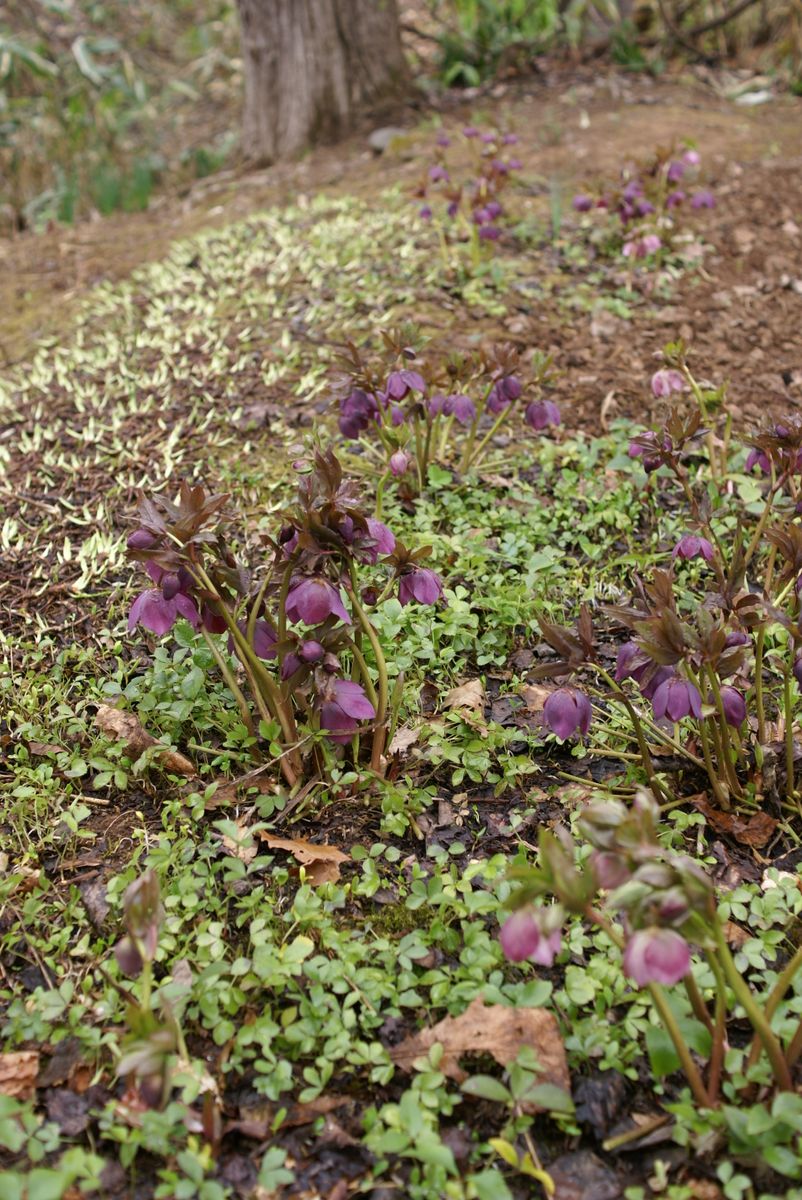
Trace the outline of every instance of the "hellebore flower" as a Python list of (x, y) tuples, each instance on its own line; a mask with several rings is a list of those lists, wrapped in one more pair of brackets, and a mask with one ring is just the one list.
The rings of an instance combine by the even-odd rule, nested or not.
[(737, 646), (750, 645), (750, 636), (746, 632), (736, 630), (728, 633), (725, 640), (725, 648), (729, 648)]
[(402, 606), (415, 602), (428, 605), (436, 603), (442, 594), (443, 588), (440, 578), (434, 571), (428, 568), (413, 567), (411, 571), (400, 575), (398, 599)]
[(481, 135), (481, 141), (486, 144), (491, 144), (495, 143), (496, 139), (496, 135), (491, 132), (486, 132)]
[(452, 415), (459, 424), (466, 425), (470, 424), (476, 419), (476, 408), (474, 403), (471, 398), (464, 394), (457, 394), (447, 399), (447, 406), (445, 410), (448, 415)]
[(668, 209), (672, 209), (681, 205), (686, 200), (687, 196), (685, 192), (681, 189), (677, 189), (668, 194), (666, 201), (666, 206)]
[(677, 183), (682, 179), (685, 173), (685, 164), (681, 161), (677, 160), (670, 163), (667, 173), (667, 179), (669, 183)]
[(359, 722), (374, 719), (376, 714), (373, 706), (367, 697), (361, 685), (353, 681), (338, 679), (333, 683), (333, 695), (328, 699), (323, 700), (320, 706), (320, 723), (322, 728), (329, 731), (331, 740), (345, 745), (357, 731)]
[(631, 873), (624, 858), (620, 855), (613, 852), (595, 850), (591, 856), (591, 863), (595, 879), (599, 887), (607, 891), (612, 891), (619, 887), (630, 877)]
[(763, 474), (770, 474), (771, 470), (770, 462), (765, 452), (756, 447), (752, 449), (747, 457), (745, 465), (745, 472), (751, 472), (757, 465)]
[(157, 536), (149, 530), (144, 528), (140, 528), (131, 532), (128, 537), (126, 542), (128, 549), (137, 551), (151, 548), (158, 541)]
[(661, 686), (675, 676), (674, 668), (667, 666), (660, 666), (646, 682), (642, 682), (647, 667), (639, 668), (632, 672), (632, 677), (636, 679), (640, 685), (642, 694), (646, 700), (653, 700), (656, 693)]
[(691, 534), (684, 534), (673, 548), (672, 559), (680, 558), (688, 560), (699, 557), (703, 558), (706, 562), (712, 562), (714, 555), (714, 549), (710, 541), (703, 537)]
[(355, 439), (363, 432), (378, 415), (378, 406), (374, 397), (360, 389), (355, 389), (341, 401), (338, 423), (341, 433), (349, 439)]
[(514, 376), (503, 376), (494, 383), (487, 400), (487, 410), (497, 416), (506, 407), (519, 398), (522, 390), (519, 380)]
[(523, 162), (517, 157), (511, 157), (508, 162), (507, 166), (510, 171), (517, 171), (523, 169)]
[(419, 215), (422, 219), (427, 221), (431, 219), (433, 215), (432, 207), (428, 205), (423, 205), (419, 210)]
[(451, 145), (451, 140), (445, 132), (440, 132), (438, 135), (436, 140), (438, 145), (442, 147), (447, 147)]
[(392, 532), (383, 522), (376, 518), (367, 517), (368, 534), (371, 544), (357, 543), (357, 555), (361, 560), (374, 565), (378, 560), (379, 556), (391, 554), (395, 548), (396, 540)]
[(532, 401), (526, 408), (524, 418), (527, 424), (534, 429), (539, 431), (551, 426), (561, 425), (561, 415), (558, 406), (550, 400)]
[(302, 622), (309, 626), (319, 625), (333, 615), (347, 624), (351, 624), (351, 619), (343, 604), (339, 589), (326, 579), (319, 577), (311, 577), (293, 580), (286, 601), (286, 613), (291, 622)]
[(584, 213), (589, 211), (594, 207), (594, 202), (591, 196), (584, 194), (577, 194), (573, 197), (572, 206), (575, 211)]
[(390, 457), (389, 464), (393, 476), (398, 477), (406, 473), (412, 461), (410, 455), (400, 448)]
[(802, 655), (795, 659), (792, 670), (792, 672), (797, 683), (802, 691)]
[(550, 694), (545, 703), (543, 713), (545, 723), (550, 730), (563, 741), (577, 732), (587, 735), (592, 717), (592, 709), (589, 699), (581, 692), (573, 688), (562, 688)]
[(398, 405), (394, 405), (391, 410), (390, 415), (391, 425), (394, 427), (398, 427), (406, 422), (406, 415), (403, 410)]
[(635, 214), (639, 217), (643, 217), (652, 214), (656, 211), (654, 206), (651, 202), (644, 198), (641, 198), (636, 201), (634, 206)]
[(652, 700), (655, 718), (667, 718), (675, 722), (691, 714), (696, 718), (701, 717), (701, 696), (695, 685), (678, 675), (674, 674), (659, 685), (655, 691)]
[(643, 186), (639, 180), (635, 179), (629, 182), (624, 189), (622, 194), (625, 201), (631, 202), (643, 194)]
[(691, 198), (691, 207), (696, 210), (704, 208), (711, 209), (715, 207), (715, 197), (711, 191), (704, 189), (693, 194)]
[(448, 400), (443, 394), (437, 393), (429, 399), (427, 407), (430, 416), (437, 416), (447, 411)]
[[(642, 458), (644, 469), (648, 474), (660, 468), (661, 462), (659, 457), (651, 453), (649, 448), (641, 443), (645, 441), (653, 445), (656, 451), (658, 449), (657, 434), (652, 431), (645, 431), (638, 440), (631, 441), (628, 448), (628, 456), (632, 458)], [(664, 438), (663, 447), (666, 450), (666, 442)]]
[(498, 200), (492, 200), (487, 203), (484, 210), (488, 215), (491, 220), (495, 219), (503, 213), (503, 208), (501, 204)]
[(674, 392), (682, 392), (685, 388), (685, 382), (681, 373), (674, 369), (663, 368), (654, 373), (651, 380), (651, 387), (652, 393), (656, 398), (669, 396)]
[(696, 166), (700, 164), (701, 160), (701, 155), (694, 149), (690, 148), (682, 154), (682, 159), (685, 164), (691, 166)]
[(520, 962), (529, 960), (546, 967), (551, 966), (556, 955), (560, 950), (562, 937), (559, 929), (547, 935), (543, 932), (535, 911), (530, 908), (519, 910), (508, 917), (500, 929), (499, 938), (504, 955), (510, 962)]
[(484, 224), (480, 226), (478, 235), (481, 240), (486, 240), (495, 241), (500, 239), (502, 232), (499, 227), (489, 224)]
[(721, 694), (722, 706), (725, 718), (729, 725), (739, 728), (746, 719), (747, 711), (745, 699), (741, 693), (732, 686), (725, 685), (720, 688)]
[(648, 664), (647, 656), (638, 644), (631, 640), (622, 644), (618, 650), (614, 677), (617, 683), (634, 676), (637, 680)]
[(450, 218), (455, 217), (459, 209), (459, 204), (457, 200), (453, 200), (448, 203), (446, 211), (448, 216)]
[(403, 368), (391, 373), (387, 380), (386, 394), (389, 400), (403, 400), (410, 391), (426, 394), (426, 383), (419, 373), (411, 369)]
[(199, 614), (194, 602), (190, 597), (181, 592), (177, 592), (170, 598), (166, 597), (161, 589), (148, 589), (141, 593), (133, 602), (129, 616), (128, 628), (131, 632), (138, 624), (160, 636), (168, 632), (180, 617), (185, 617), (197, 629), (200, 622)]
[(446, 168), (439, 164), (434, 164), (429, 170), (428, 175), (431, 182), (449, 181), (449, 175)]
[(473, 139), (480, 136), (480, 132), (479, 129), (473, 126), (467, 126), (462, 129), (463, 136), (469, 139)]
[[(277, 658), (276, 646), (277, 640), (277, 634), (271, 623), (260, 618), (254, 623), (253, 638), (253, 649), (257, 656), (265, 660), (271, 660)], [(243, 635), (247, 637), (247, 620), (243, 619), (237, 622), (239, 628)], [(234, 647), (232, 638), (229, 638), (229, 650), (233, 651)]]
[(631, 936), (624, 951), (623, 964), (625, 972), (641, 987), (652, 983), (673, 985), (688, 974), (691, 964), (690, 949), (686, 940), (675, 930), (651, 927), (636, 932)]

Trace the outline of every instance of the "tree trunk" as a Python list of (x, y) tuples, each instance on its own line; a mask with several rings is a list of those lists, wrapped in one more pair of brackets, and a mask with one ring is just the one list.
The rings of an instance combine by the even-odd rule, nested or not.
[(299, 153), (311, 143), (336, 140), (348, 132), (358, 111), (401, 93), (407, 75), (401, 44), (396, 0), (238, 0), (242, 32), (245, 91), (243, 146), (246, 157), (264, 164)]

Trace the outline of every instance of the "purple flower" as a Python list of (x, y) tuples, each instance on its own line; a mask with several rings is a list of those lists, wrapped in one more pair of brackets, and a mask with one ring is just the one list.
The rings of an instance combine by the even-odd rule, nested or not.
[(500, 216), (503, 212), (503, 208), (499, 201), (495, 200), (491, 200), (485, 207), (485, 211), (488, 215), (489, 219), (493, 220)]
[(502, 144), (510, 145), (517, 144), (519, 140), (518, 135), (510, 132), (503, 135), (502, 140)]
[(360, 537), (357, 552), (359, 558), (364, 562), (375, 564), (380, 556), (391, 554), (395, 548), (396, 540), (392, 532), (383, 522), (376, 518), (367, 517), (368, 536), (369, 540), (366, 545)]
[(438, 135), (436, 140), (438, 145), (442, 147), (446, 147), (450, 146), (451, 140), (445, 132), (440, 132)]
[(667, 172), (667, 179), (669, 183), (678, 183), (683, 177), (685, 173), (685, 164), (681, 161), (677, 160), (670, 163)]
[(355, 389), (340, 402), (340, 414), (338, 422), (341, 433), (349, 439), (355, 439), (363, 432), (378, 415), (378, 405), (375, 398), (361, 389)]
[(433, 214), (431, 206), (427, 204), (422, 206), (419, 210), (419, 215), (422, 219), (427, 221), (431, 219)]
[(609, 851), (592, 851), (591, 862), (595, 878), (599, 887), (607, 891), (613, 891), (629, 879), (631, 873), (624, 858), (620, 855)]
[(496, 241), (500, 239), (502, 232), (500, 228), (496, 226), (488, 224), (485, 224), (480, 227), (478, 237), (482, 240)]
[(410, 391), (426, 394), (426, 383), (420, 374), (413, 370), (404, 368), (391, 373), (387, 381), (386, 394), (389, 400), (403, 400)]
[(507, 166), (509, 171), (517, 171), (522, 169), (523, 165), (522, 161), (517, 157), (514, 156), (509, 159)]
[(642, 457), (644, 469), (649, 473), (659, 468), (661, 464), (660, 458), (652, 453), (651, 446), (658, 450), (657, 434), (653, 431), (645, 431), (637, 440), (633, 440), (629, 443), (628, 456), (632, 458)]
[(631, 202), (643, 194), (643, 187), (640, 181), (636, 179), (628, 183), (623, 190), (622, 194), (625, 201)]
[(485, 144), (491, 144), (495, 143), (496, 139), (496, 135), (491, 132), (486, 132), (481, 135), (481, 141)]
[(703, 189), (693, 194), (691, 198), (691, 207), (696, 210), (704, 208), (711, 209), (715, 207), (715, 198), (712, 192), (706, 189)]
[(770, 462), (765, 452), (755, 447), (750, 451), (745, 464), (745, 472), (751, 472), (757, 465), (763, 474), (770, 474), (771, 470)]
[(725, 644), (725, 648), (748, 645), (750, 644), (750, 637), (746, 632), (736, 630), (731, 632), (726, 635)]
[(654, 693), (652, 701), (655, 718), (667, 718), (675, 722), (691, 714), (696, 718), (701, 717), (701, 696), (694, 684), (675, 674), (658, 685)]
[(683, 153), (682, 158), (684, 163), (689, 166), (697, 166), (700, 164), (701, 160), (700, 154), (694, 148), (689, 148)]
[(396, 428), (405, 423), (406, 419), (406, 415), (401, 407), (394, 405), (391, 409), (390, 416), (391, 425)]
[(620, 682), (627, 678), (633, 677), (638, 680), (648, 663), (648, 659), (644, 652), (638, 644), (631, 640), (622, 644), (618, 650), (614, 677), (616, 681)]
[(446, 168), (439, 164), (436, 164), (429, 169), (428, 175), (431, 182), (445, 181), (449, 181), (449, 174)]
[(430, 416), (437, 416), (447, 411), (447, 406), (448, 402), (446, 397), (441, 393), (437, 393), (429, 399), (427, 407)]
[(675, 930), (651, 927), (635, 932), (630, 938), (624, 951), (623, 964), (625, 972), (641, 987), (652, 983), (673, 985), (688, 974), (691, 964), (690, 949), (685, 939)]
[(286, 612), (290, 621), (303, 623), (309, 626), (319, 625), (332, 615), (347, 624), (351, 624), (351, 619), (343, 604), (339, 589), (323, 577), (310, 577), (293, 580), (286, 601)]
[(149, 530), (144, 528), (140, 528), (131, 532), (127, 539), (127, 545), (128, 549), (137, 551), (149, 549), (155, 544), (158, 539), (156, 535)]
[(320, 704), (320, 723), (322, 728), (330, 731), (331, 740), (343, 744), (347, 743), (358, 730), (358, 722), (374, 719), (376, 714), (373, 706), (367, 697), (362, 686), (354, 681), (338, 679), (333, 682), (333, 694)]
[(676, 544), (672, 552), (672, 559), (678, 558), (689, 560), (700, 556), (707, 562), (713, 561), (714, 555), (714, 549), (710, 541), (703, 537), (691, 534), (684, 534)]
[(545, 725), (561, 740), (565, 740), (577, 732), (587, 735), (592, 717), (592, 709), (589, 699), (581, 692), (573, 688), (565, 687), (551, 693), (545, 703), (543, 713)]
[(732, 686), (726, 685), (721, 687), (722, 706), (725, 718), (729, 725), (740, 728), (746, 718), (747, 712), (745, 699), (741, 693)]
[(642, 694), (646, 700), (653, 700), (656, 693), (663, 684), (676, 676), (673, 668), (668, 666), (660, 666), (651, 674), (647, 676), (648, 663), (643, 667), (632, 672), (632, 677), (636, 679), (640, 685)]
[(575, 211), (583, 213), (589, 211), (593, 208), (594, 204), (593, 198), (589, 195), (580, 193), (574, 196), (572, 202), (572, 206)]
[(471, 398), (464, 394), (457, 394), (449, 398), (447, 412), (455, 418), (459, 424), (466, 425), (470, 424), (476, 419), (476, 408), (474, 403)]
[(674, 392), (682, 392), (685, 387), (684, 379), (681, 373), (674, 369), (663, 368), (654, 373), (651, 380), (651, 389), (654, 397), (668, 397)]
[(473, 126), (467, 126), (462, 129), (463, 136), (469, 139), (473, 139), (479, 137), (480, 133), (479, 129)]
[(666, 201), (666, 205), (668, 209), (672, 209), (681, 205), (687, 198), (686, 194), (682, 189), (677, 189), (668, 194)]
[(802, 689), (802, 655), (801, 655), (795, 659), (792, 669), (792, 672), (799, 687)]
[(634, 206), (635, 214), (639, 217), (644, 217), (655, 212), (655, 206), (648, 200), (644, 198), (641, 198), (636, 201)]
[(446, 211), (449, 218), (455, 217), (459, 209), (459, 204), (457, 200), (453, 200), (448, 203)]
[(439, 576), (432, 570), (427, 568), (414, 567), (400, 576), (398, 600), (403, 607), (414, 601), (426, 605), (435, 604), (442, 594), (443, 587)]
[(390, 457), (389, 464), (393, 476), (398, 477), (406, 473), (412, 461), (411, 457), (403, 449), (399, 449)]
[(133, 602), (129, 616), (128, 628), (131, 632), (138, 624), (160, 636), (168, 632), (180, 617), (184, 617), (197, 629), (200, 623), (200, 616), (193, 600), (182, 592), (177, 592), (171, 597), (166, 597), (161, 589), (148, 589), (141, 593)]
[(551, 426), (561, 425), (561, 416), (559, 408), (554, 402), (547, 400), (531, 402), (525, 409), (525, 421), (534, 429), (539, 431)]
[(516, 376), (501, 376), (494, 384), (488, 397), (487, 406), (488, 410), (495, 415), (499, 414), (506, 406), (519, 398), (521, 394), (521, 385)]
[[(260, 619), (255, 622), (253, 636), (253, 649), (257, 656), (265, 660), (271, 660), (277, 657), (276, 645), (278, 638), (275, 630), (270, 622)], [(237, 622), (239, 629), (247, 637), (247, 620), (243, 619)], [(233, 639), (229, 638), (229, 649), (233, 651)]]
[(509, 961), (518, 962), (529, 960), (546, 967), (551, 966), (561, 946), (561, 933), (559, 929), (547, 935), (543, 931), (535, 910), (530, 908), (519, 910), (508, 917), (500, 929), (499, 938), (503, 953)]

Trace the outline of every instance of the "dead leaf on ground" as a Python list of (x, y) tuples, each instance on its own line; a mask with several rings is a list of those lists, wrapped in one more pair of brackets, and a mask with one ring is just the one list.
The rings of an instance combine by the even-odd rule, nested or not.
[(777, 826), (777, 820), (765, 812), (758, 812), (749, 817), (742, 816), (735, 812), (725, 812), (713, 807), (703, 793), (690, 798), (693, 804), (705, 817), (715, 831), (729, 835), (739, 842), (755, 848), (760, 848), (766, 845), (773, 835)]
[(459, 1083), (467, 1079), (467, 1073), (459, 1064), (459, 1056), (469, 1053), (490, 1053), (502, 1067), (512, 1062), (522, 1047), (529, 1046), (535, 1050), (541, 1067), (538, 1083), (550, 1083), (570, 1093), (570, 1081), (564, 1047), (555, 1016), (546, 1009), (485, 1005), (482, 997), (477, 997), (461, 1016), (446, 1018), (389, 1049), (390, 1058), (401, 1070), (410, 1071), (417, 1059), (426, 1056), (435, 1042), (444, 1048), (439, 1070)]
[(528, 711), (532, 713), (541, 713), (548, 698), (555, 689), (554, 688), (538, 684), (527, 684), (522, 688), (520, 693)]
[(56, 744), (46, 743), (33, 740), (27, 743), (27, 747), (30, 753), (35, 756), (45, 756), (51, 754), (64, 753), (65, 747)]
[(323, 844), (316, 844), (304, 839), (286, 839), (275, 837), (266, 833), (260, 833), (260, 837), (265, 840), (271, 849), (283, 849), (292, 854), (306, 869), (307, 877), (314, 887), (326, 882), (336, 882), (340, 876), (340, 864), (350, 860), (350, 856), (334, 846)]
[(486, 726), (484, 721), (485, 695), (484, 687), (481, 679), (475, 678), (450, 690), (444, 698), (444, 707), (457, 712), (476, 728), (486, 732)]
[(158, 758), (161, 766), (168, 771), (190, 778), (196, 778), (198, 773), (194, 764), (183, 755), (169, 747), (162, 744), (145, 730), (137, 717), (132, 713), (123, 711), (113, 706), (100, 705), (96, 714), (95, 723), (102, 732), (113, 739), (124, 742), (126, 749), (130, 755), (138, 757), (146, 751), (154, 747), (159, 748)]
[(243, 820), (240, 819), (234, 822), (237, 832), (236, 836), (231, 836), (227, 834), (222, 835), (221, 840), (223, 847), (234, 857), (246, 864), (250, 863), (256, 856), (258, 849), (250, 832)]
[(0, 1094), (20, 1100), (31, 1099), (35, 1093), (40, 1057), (37, 1051), (21, 1051), (0, 1054)]
[(728, 943), (735, 948), (739, 948), (749, 941), (752, 935), (746, 930), (732, 921), (726, 921), (723, 925), (722, 930)]
[(414, 728), (410, 727), (401, 728), (396, 730), (388, 748), (388, 755), (402, 754), (419, 741), (421, 731), (421, 727), (419, 726)]

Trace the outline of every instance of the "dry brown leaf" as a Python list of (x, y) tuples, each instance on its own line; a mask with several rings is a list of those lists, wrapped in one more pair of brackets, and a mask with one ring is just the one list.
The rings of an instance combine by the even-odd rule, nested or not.
[(457, 712), (476, 728), (486, 732), (486, 726), (484, 722), (485, 692), (481, 679), (475, 678), (450, 690), (444, 699), (444, 706)]
[(520, 694), (529, 712), (534, 713), (541, 713), (549, 696), (555, 689), (553, 687), (537, 684), (527, 684), (521, 690)]
[(753, 936), (746, 930), (732, 921), (726, 921), (723, 925), (722, 930), (728, 943), (736, 948), (740, 948)]
[(260, 833), (260, 837), (265, 840), (271, 849), (283, 849), (292, 854), (298, 862), (307, 868), (307, 877), (314, 886), (327, 882), (336, 882), (340, 876), (339, 864), (349, 861), (350, 856), (334, 846), (313, 843), (305, 839), (286, 839), (275, 837), (266, 833)]
[(252, 837), (248, 843), (248, 829), (242, 820), (236, 820), (237, 836), (233, 837), (224, 834), (221, 839), (223, 847), (232, 855), (244, 863), (248, 864), (254, 859), (257, 853), (257, 847)]
[(27, 1100), (33, 1097), (36, 1087), (40, 1057), (37, 1051), (21, 1051), (0, 1054), (0, 1094), (20, 1100)]
[(108, 736), (124, 743), (129, 754), (137, 757), (152, 747), (159, 747), (159, 762), (167, 770), (191, 778), (196, 778), (198, 773), (194, 764), (180, 753), (162, 744), (145, 730), (136, 716), (132, 713), (123, 711), (113, 706), (99, 705), (94, 723)]
[(760, 848), (766, 845), (773, 835), (777, 825), (777, 820), (765, 812), (758, 812), (747, 818), (733, 812), (727, 812), (714, 808), (703, 793), (690, 797), (694, 805), (704, 816), (712, 828), (754, 848)]
[(388, 748), (388, 755), (400, 754), (406, 751), (420, 739), (421, 727), (419, 726), (414, 728), (408, 727), (401, 728), (396, 730)]
[(512, 1062), (524, 1045), (535, 1049), (541, 1068), (540, 1082), (549, 1082), (566, 1091), (570, 1091), (570, 1081), (564, 1047), (555, 1016), (546, 1009), (485, 1005), (482, 997), (477, 997), (459, 1017), (446, 1017), (434, 1026), (406, 1039), (398, 1045), (389, 1049), (390, 1058), (401, 1070), (410, 1071), (418, 1058), (426, 1055), (435, 1043), (441, 1044), (444, 1050), (439, 1069), (459, 1083), (468, 1077), (459, 1064), (458, 1058), (465, 1053), (490, 1053), (503, 1067)]

